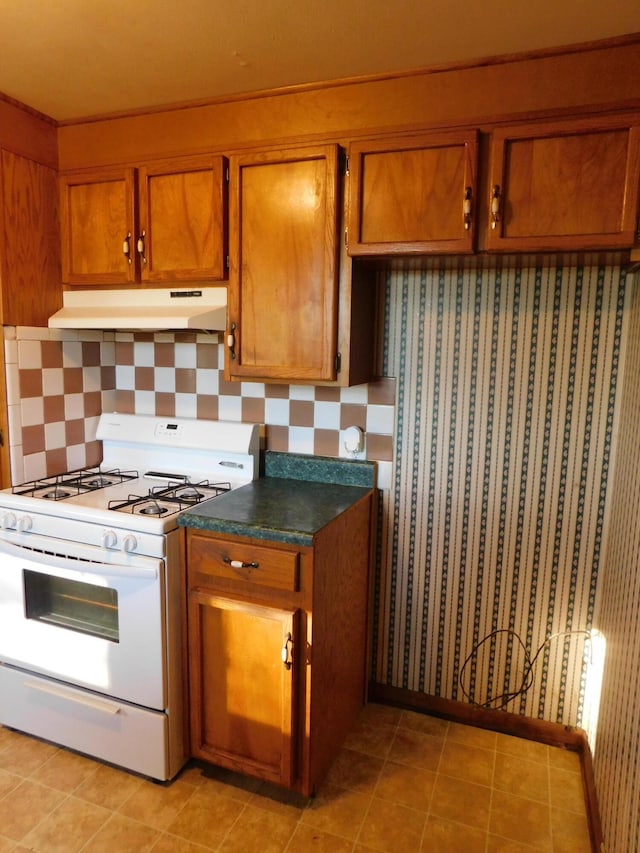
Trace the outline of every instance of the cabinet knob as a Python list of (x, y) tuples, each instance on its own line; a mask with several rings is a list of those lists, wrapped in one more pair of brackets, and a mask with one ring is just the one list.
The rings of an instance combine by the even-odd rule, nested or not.
[(286, 639), (281, 651), (281, 655), (282, 661), (286, 669), (290, 670), (292, 666), (291, 650), (293, 645), (291, 633), (287, 633)]
[(491, 200), (491, 216), (492, 218), (491, 225), (492, 230), (497, 228), (497, 224), (500, 219), (501, 193), (500, 186), (496, 184), (493, 188)]

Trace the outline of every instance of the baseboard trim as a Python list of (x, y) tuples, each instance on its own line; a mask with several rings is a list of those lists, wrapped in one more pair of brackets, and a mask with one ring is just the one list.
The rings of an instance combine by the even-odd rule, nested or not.
[(594, 778), (591, 752), (585, 732), (578, 728), (522, 716), (505, 711), (484, 709), (469, 704), (378, 683), (371, 681), (369, 685), (368, 700), (427, 713), (457, 722), (491, 730), (571, 750), (579, 753), (593, 853), (601, 853), (603, 846), (602, 830)]

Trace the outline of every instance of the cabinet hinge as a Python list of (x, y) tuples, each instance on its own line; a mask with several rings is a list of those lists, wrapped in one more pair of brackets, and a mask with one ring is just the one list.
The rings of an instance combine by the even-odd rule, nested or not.
[(225, 261), (226, 269), (228, 270), (230, 267), (230, 259), (229, 255), (226, 255)]
[(227, 183), (229, 182), (230, 178), (230, 173), (229, 168), (227, 165), (225, 172), (225, 178)]
[(341, 353), (337, 351), (335, 358), (334, 366), (335, 368), (335, 374), (339, 374), (341, 370)]
[(345, 176), (349, 176), (350, 172), (349, 170), (350, 164), (350, 160), (349, 155), (345, 154), (344, 157), (344, 164), (343, 168)]

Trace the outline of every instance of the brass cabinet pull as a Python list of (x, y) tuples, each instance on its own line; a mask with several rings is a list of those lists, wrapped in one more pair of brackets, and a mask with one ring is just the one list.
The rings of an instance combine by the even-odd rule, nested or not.
[(143, 230), (138, 238), (137, 243), (137, 251), (141, 258), (142, 263), (146, 265), (147, 261), (145, 254), (145, 243), (146, 231)]
[(496, 184), (493, 188), (491, 202), (491, 213), (492, 219), (491, 226), (492, 230), (497, 228), (497, 224), (500, 219), (501, 193), (500, 186)]
[(223, 560), (224, 563), (235, 569), (245, 569), (250, 568), (255, 569), (259, 568), (259, 563), (255, 562), (246, 562), (238, 560), (234, 560), (228, 557), (224, 557)]
[(229, 350), (230, 358), (234, 361), (236, 357), (235, 346), (235, 331), (237, 327), (235, 323), (231, 323), (230, 330), (227, 336), (227, 346)]
[(463, 210), (464, 230), (470, 230), (472, 218), (472, 188), (468, 185), (465, 189), (463, 204)]
[(291, 633), (289, 631), (286, 636), (285, 642), (282, 648), (281, 652), (281, 656), (283, 664), (287, 670), (290, 670), (292, 666), (292, 660), (290, 652), (293, 644), (292, 639)]
[(130, 252), (130, 246), (131, 234), (132, 233), (128, 232), (123, 240), (123, 244), (122, 249), (123, 253), (127, 259), (129, 265), (133, 264)]

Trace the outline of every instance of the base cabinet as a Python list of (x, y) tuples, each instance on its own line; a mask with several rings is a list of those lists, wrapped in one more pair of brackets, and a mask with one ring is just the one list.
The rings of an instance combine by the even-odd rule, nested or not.
[(189, 692), (191, 752), (194, 757), (289, 788), (307, 797), (314, 794), (355, 721), (365, 700), (367, 677), (369, 574), (372, 492), (368, 494), (316, 534), (312, 546), (304, 547), (195, 529), (187, 529)]
[(286, 786), (293, 783), (293, 752), (292, 733), (295, 691), (293, 685), (296, 674), (292, 661), (292, 649), (297, 646), (297, 611), (264, 606), (193, 590), (189, 597), (191, 725), (192, 752), (194, 756)]

